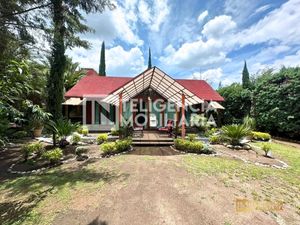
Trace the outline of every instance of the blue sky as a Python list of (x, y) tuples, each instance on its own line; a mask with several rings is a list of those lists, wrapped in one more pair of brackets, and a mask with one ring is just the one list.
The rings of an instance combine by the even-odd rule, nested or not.
[(159, 67), (174, 78), (187, 78), (204, 79), (216, 87), (220, 81), (225, 85), (234, 82), (240, 82), (244, 60), (247, 60), (248, 67), (250, 74), (256, 74), (267, 68), (278, 69), (283, 66), (295, 66), (300, 65), (300, 13), (296, 11), (300, 8), (300, 0), (285, 1), (281, 0), (253, 0), (249, 1), (233, 0), (125, 0), (115, 2), (117, 9), (96, 14), (85, 15), (86, 23), (96, 31), (81, 36), (91, 42), (91, 49), (76, 48), (68, 51), (68, 54), (83, 67), (90, 67), (98, 70), (101, 43), (104, 39), (106, 46), (106, 54), (107, 74), (113, 76), (135, 76), (147, 68), (148, 48), (151, 47), (152, 55), (152, 64)]

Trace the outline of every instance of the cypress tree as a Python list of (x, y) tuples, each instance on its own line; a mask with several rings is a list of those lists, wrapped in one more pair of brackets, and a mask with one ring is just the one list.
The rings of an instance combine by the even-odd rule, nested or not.
[(106, 76), (106, 72), (105, 57), (105, 44), (103, 40), (101, 48), (100, 62), (99, 69), (99, 75), (102, 76)]
[(247, 67), (246, 60), (244, 63), (244, 67), (242, 73), (242, 84), (243, 88), (250, 88), (250, 80), (249, 73)]
[(151, 69), (152, 68), (151, 55), (151, 50), (149, 46), (149, 50), (148, 63), (148, 69)]

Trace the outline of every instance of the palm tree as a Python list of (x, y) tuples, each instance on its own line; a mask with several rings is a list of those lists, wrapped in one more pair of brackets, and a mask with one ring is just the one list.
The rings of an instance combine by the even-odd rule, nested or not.
[(79, 63), (73, 63), (71, 58), (67, 57), (66, 61), (66, 65), (64, 75), (64, 85), (65, 91), (67, 91), (71, 89), (84, 75), (84, 71), (79, 68)]

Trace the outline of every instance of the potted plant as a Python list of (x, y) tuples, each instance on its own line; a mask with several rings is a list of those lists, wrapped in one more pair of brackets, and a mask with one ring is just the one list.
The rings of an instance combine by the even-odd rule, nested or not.
[(48, 121), (50, 117), (51, 114), (46, 112), (38, 105), (34, 105), (32, 108), (31, 124), (33, 128), (33, 133), (34, 137), (40, 137), (42, 133), (44, 127), (44, 123)]

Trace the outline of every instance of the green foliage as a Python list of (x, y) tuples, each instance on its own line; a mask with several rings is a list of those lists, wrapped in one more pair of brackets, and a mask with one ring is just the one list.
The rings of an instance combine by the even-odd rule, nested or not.
[(265, 153), (265, 156), (268, 156), (269, 151), (270, 153), (271, 147), (270, 143), (265, 143), (262, 145), (262, 149)]
[(247, 127), (252, 130), (255, 129), (256, 125), (255, 119), (247, 115), (248, 116), (244, 117), (243, 122), (243, 124)]
[(21, 151), (23, 155), (25, 161), (27, 161), (29, 156), (33, 154), (37, 154), (38, 156), (42, 155), (45, 149), (44, 148), (43, 144), (40, 142), (37, 142), (33, 143), (24, 145), (21, 147)]
[(30, 121), (33, 128), (42, 128), (44, 125), (49, 119), (51, 115), (43, 110), (39, 105), (35, 105), (33, 106), (32, 107), (31, 116)]
[(259, 132), (253, 132), (255, 131), (251, 132), (251, 135), (252, 139), (256, 140), (265, 141), (269, 141), (271, 139), (271, 135), (269, 133)]
[(72, 124), (70, 120), (67, 120), (61, 119), (57, 121), (55, 125), (56, 131), (56, 133), (60, 138), (65, 139), (66, 139), (67, 136), (72, 134), (72, 133), (76, 131), (79, 125), (77, 124)]
[(96, 140), (97, 142), (97, 144), (102, 144), (102, 143), (107, 141), (108, 139), (108, 134), (99, 134)]
[(187, 137), (188, 135), (188, 140), (191, 141), (191, 142), (196, 140), (197, 134), (188, 134)]
[(174, 140), (175, 148), (177, 149), (185, 152), (192, 153), (207, 153), (203, 151), (204, 145), (201, 141), (193, 141), (185, 140), (178, 138)]
[(204, 136), (206, 137), (210, 137), (210, 136), (215, 134), (218, 130), (218, 129), (213, 127), (213, 128), (206, 130)]
[(101, 151), (102, 151), (103, 155), (110, 155), (116, 152), (116, 143), (114, 142), (105, 142), (107, 143), (103, 143), (100, 147)]
[(209, 125), (206, 117), (202, 114), (198, 115), (192, 115), (190, 120), (191, 126), (193, 126), (197, 127), (199, 131), (205, 132), (209, 127)]
[(63, 151), (59, 148), (55, 148), (55, 149), (47, 151), (42, 154), (43, 159), (47, 160), (48, 161), (52, 164), (54, 164), (58, 163), (63, 156)]
[(294, 68), (283, 68), (278, 72), (274, 73), (271, 71), (264, 72), (257, 80), (253, 96), (255, 97), (254, 102), (254, 111), (258, 129), (266, 131), (272, 134), (296, 139), (300, 139), (300, 93), (300, 67)]
[(132, 140), (130, 139), (122, 139), (124, 140), (119, 140), (115, 142), (106, 142), (102, 144), (101, 144), (100, 148), (102, 151), (103, 155), (110, 155), (119, 153), (130, 150), (129, 149), (132, 144)]
[(84, 146), (80, 146), (75, 149), (75, 153), (77, 156), (81, 156), (82, 154), (86, 154), (89, 150), (89, 148)]
[(151, 50), (149, 46), (149, 50), (148, 61), (148, 69), (151, 69), (152, 67), (151, 54)]
[(110, 132), (112, 136), (118, 136), (119, 134), (119, 130), (118, 130), (114, 127), (112, 127)]
[(101, 48), (100, 62), (99, 67), (99, 75), (102, 76), (106, 76), (106, 70), (105, 55), (105, 44), (103, 40)]
[(81, 78), (85, 75), (83, 70), (80, 70), (79, 65), (79, 63), (74, 63), (72, 62), (72, 58), (66, 57), (66, 62), (64, 74), (64, 87), (65, 91), (67, 91), (73, 87)]
[(73, 133), (71, 139), (72, 144), (76, 145), (77, 144), (81, 141), (81, 137), (80, 134), (76, 133)]
[(223, 132), (222, 135), (225, 140), (229, 141), (230, 144), (236, 146), (236, 145), (240, 145), (240, 140), (250, 134), (250, 130), (249, 127), (246, 126), (242, 124), (243, 125), (232, 124), (234, 125), (229, 125), (221, 127)]
[(222, 105), (225, 107), (224, 114), (223, 119), (224, 117), (224, 123), (226, 124), (230, 124), (234, 123), (238, 124), (243, 122), (243, 118), (248, 115), (249, 115), (251, 107), (251, 100), (252, 98), (251, 91), (247, 89), (244, 89), (241, 84), (234, 83), (229, 86), (225, 87), (222, 88), (218, 90), (219, 94), (224, 97), (225, 100)]
[(127, 125), (128, 126), (124, 126), (120, 127), (119, 132), (119, 133), (122, 139), (123, 138), (131, 137), (133, 133), (133, 128), (131, 126)]
[(14, 133), (10, 136), (14, 139), (21, 139), (28, 136), (27, 132), (25, 131), (18, 131)]
[(81, 133), (83, 136), (87, 136), (89, 133), (89, 131), (87, 127), (83, 127), (82, 131), (81, 129)]
[(219, 144), (221, 141), (221, 137), (218, 135), (211, 135), (209, 138), (209, 142), (212, 144)]
[(129, 150), (131, 145), (132, 145), (132, 140), (128, 138), (129, 139), (125, 139), (116, 141), (116, 150), (118, 153), (122, 152), (127, 151)]
[(245, 61), (243, 70), (242, 75), (242, 84), (243, 88), (250, 88), (250, 86), (251, 86), (249, 73), (247, 67), (246, 61)]

